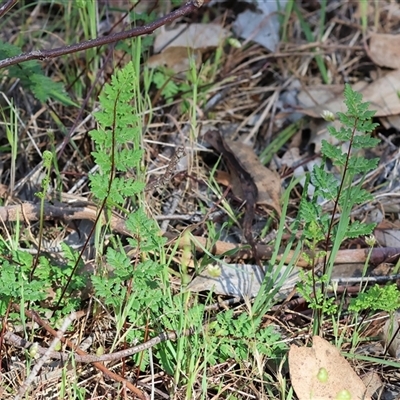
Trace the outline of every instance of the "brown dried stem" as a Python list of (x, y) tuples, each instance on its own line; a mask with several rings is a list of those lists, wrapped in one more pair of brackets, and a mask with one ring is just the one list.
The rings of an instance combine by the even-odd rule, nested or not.
[(7, 0), (7, 1), (3, 3), (0, 7), (0, 18), (6, 14), (18, 1), (19, 0)]
[(31, 60), (38, 60), (42, 61), (59, 57), (65, 55), (79, 52), (104, 45), (111, 44), (119, 41), (152, 33), (157, 29), (177, 19), (178, 18), (190, 13), (202, 6), (203, 4), (207, 4), (210, 0), (200, 1), (192, 0), (176, 10), (171, 12), (155, 21), (141, 27), (134, 28), (129, 30), (82, 42), (49, 50), (35, 50), (2, 60), (0, 62), (0, 69)]
[[(62, 342), (66, 344), (77, 353), (78, 357), (86, 356), (90, 357), (88, 354), (63, 336), (59, 336), (57, 331), (52, 328), (44, 321), (40, 318), (38, 314), (33, 311), (28, 310), (24, 310), (25, 314), (44, 328), (48, 332), (55, 337), (59, 337)], [(94, 366), (112, 379), (123, 384), (138, 398), (142, 400), (146, 400), (145, 394), (130, 382), (119, 375), (109, 370), (100, 362), (93, 362)], [(28, 348), (30, 344), (22, 339), (18, 340), (19, 336), (6, 332), (5, 336), (5, 340), (17, 346), (20, 341), (20, 347)], [(62, 359), (70, 359), (71, 355), (67, 355), (67, 357), (54, 357), (55, 353), (61, 354), (51, 349), (44, 349), (47, 357)], [(13, 308), (19, 312), (20, 308), (18, 304), (13, 304)], [(81, 312), (78, 312), (79, 317), (80, 316), (85, 314)], [(38, 352), (39, 354), (44, 352), (42, 348)]]
[[(62, 219), (67, 221), (83, 219), (94, 221), (98, 218), (98, 207), (88, 202), (73, 205), (63, 204), (57, 206), (46, 203), (43, 212), (43, 218), (47, 220)], [(0, 221), (6, 222), (25, 221), (36, 221), (40, 219), (40, 205), (31, 203), (21, 203), (20, 205), (0, 206)], [(235, 244), (221, 241), (217, 241), (210, 250), (215, 255), (219, 255), (237, 250), (235, 258), (246, 259), (252, 258), (252, 251)], [(383, 262), (396, 262), (400, 256), (400, 248), (389, 247), (385, 248), (373, 248), (369, 262), (373, 265), (377, 265)], [(337, 255), (335, 262), (338, 264), (349, 263), (362, 263), (367, 260), (369, 249), (362, 249), (340, 250)], [(101, 223), (109, 223), (111, 230), (127, 236), (132, 236), (132, 234), (127, 228), (124, 218), (113, 213), (108, 219), (103, 212), (100, 219)], [(189, 244), (193, 243), (199, 252), (210, 245), (205, 237), (181, 237), (164, 233), (165, 237), (172, 241), (177, 241), (180, 248)], [(257, 244), (256, 249), (258, 256), (262, 259), (270, 259), (274, 247), (262, 244)], [(309, 267), (308, 262), (300, 257), (295, 264), (299, 267)], [(294, 253), (290, 252), (285, 262), (289, 262)], [(281, 259), (280, 254), (277, 259)]]

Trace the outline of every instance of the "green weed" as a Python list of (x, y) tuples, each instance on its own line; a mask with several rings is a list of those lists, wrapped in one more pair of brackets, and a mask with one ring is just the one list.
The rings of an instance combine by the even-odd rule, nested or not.
[[(371, 137), (371, 133), (375, 130), (378, 124), (371, 122), (375, 112), (368, 110), (369, 103), (363, 103), (361, 94), (354, 92), (350, 86), (346, 84), (344, 93), (347, 112), (337, 114), (342, 127), (338, 130), (332, 126), (328, 127), (329, 132), (340, 144), (334, 145), (324, 140), (322, 146), (323, 161), (320, 166), (315, 166), (310, 175), (310, 182), (315, 188), (315, 193), (311, 201), (304, 195), (301, 201), (299, 212), (299, 220), (303, 228), (302, 241), (305, 249), (315, 256), (310, 256), (304, 253), (303, 256), (308, 259), (313, 270), (309, 278), (299, 287), (301, 292), (310, 302), (310, 307), (316, 311), (316, 320), (315, 331), (318, 332), (324, 312), (331, 315), (336, 312), (333, 302), (326, 294), (326, 289), (331, 277), (336, 256), (344, 239), (370, 235), (376, 225), (355, 221), (350, 221), (350, 213), (355, 206), (372, 200), (372, 196), (362, 187), (366, 174), (377, 167), (378, 159), (367, 159), (358, 155), (359, 150), (376, 147), (380, 140)], [(321, 200), (332, 202), (334, 206), (330, 214), (324, 213), (320, 204)], [(339, 171), (339, 176), (327, 171), (326, 167), (328, 158)], [(317, 259), (324, 258), (321, 278), (316, 273), (318, 268)], [(336, 213), (340, 213), (339, 222), (336, 221)], [(348, 142), (347, 150), (341, 147)], [(334, 116), (326, 114), (330, 119)], [(354, 184), (357, 177), (359, 183)], [(323, 250), (318, 250), (322, 244)]]
[[(39, 101), (44, 102), (51, 98), (59, 101), (63, 104), (69, 106), (80, 107), (71, 100), (64, 87), (61, 83), (53, 81), (52, 79), (44, 75), (39, 63), (35, 61), (29, 61), (19, 65), (13, 66), (8, 69), (8, 73), (9, 77), (20, 80), (22, 85), (26, 88), (30, 90)], [(3, 59), (21, 54), (22, 50), (18, 47), (9, 43), (0, 42), (0, 59)]]
[(385, 311), (392, 313), (400, 307), (400, 293), (398, 289), (396, 284), (390, 284), (382, 287), (375, 285), (364, 292), (359, 294), (356, 298), (352, 299), (349, 306), (349, 311), (355, 312), (359, 312), (365, 310), (372, 312), (379, 311)]
[[(180, 278), (181, 287), (177, 290), (171, 289), (172, 255), (167, 255), (164, 238), (160, 235), (157, 223), (146, 215), (143, 150), (144, 114), (148, 113), (151, 121), (152, 108), (149, 93), (152, 84), (158, 89), (167, 103), (179, 94), (191, 126), (190, 142), (197, 140), (197, 110), (203, 103), (209, 82), (214, 80), (222, 52), (221, 46), (214, 65), (206, 65), (199, 72), (193, 61), (183, 81), (174, 80), (166, 69), (141, 72), (141, 57), (149, 38), (138, 38), (120, 45), (131, 52), (134, 61), (114, 74), (110, 84), (106, 84), (100, 96), (101, 110), (94, 115), (99, 126), (90, 133), (94, 145), (93, 158), (100, 171), (90, 177), (90, 191), (99, 207), (99, 220), (96, 226), (96, 262), (101, 268), (97, 274), (90, 277), (95, 297), (112, 316), (116, 332), (111, 351), (125, 341), (131, 344), (147, 340), (147, 332), (155, 333), (170, 330), (180, 333), (191, 331), (192, 335), (159, 344), (150, 353), (133, 355), (133, 362), (143, 371), (150, 367), (153, 356), (164, 371), (174, 378), (174, 389), (186, 384), (186, 397), (192, 399), (197, 378), (202, 377), (202, 387), (206, 393), (207, 367), (231, 360), (240, 363), (255, 359), (255, 354), (271, 358), (280, 358), (286, 349), (280, 341), (280, 335), (271, 327), (263, 328), (262, 319), (275, 303), (277, 294), (290, 273), (302, 248), (310, 251), (303, 254), (313, 267), (313, 273), (304, 275), (298, 289), (317, 315), (315, 331), (319, 330), (324, 316), (338, 316), (340, 309), (332, 298), (326, 297), (335, 257), (344, 240), (371, 234), (374, 225), (350, 221), (350, 213), (354, 207), (373, 198), (362, 188), (363, 177), (376, 166), (378, 160), (367, 160), (357, 155), (358, 150), (376, 146), (377, 140), (369, 136), (376, 126), (371, 120), (373, 116), (359, 94), (346, 85), (345, 96), (348, 112), (337, 114), (343, 126), (340, 130), (329, 128), (330, 133), (342, 143), (351, 143), (347, 151), (324, 141), (322, 149), (324, 160), (320, 167), (315, 167), (307, 181), (316, 188), (312, 201), (304, 196), (301, 202), (298, 219), (290, 225), (292, 235), (284, 248), (282, 258), (278, 261), (287, 222), (286, 218), (291, 193), (298, 182), (293, 180), (285, 192), (273, 256), (266, 267), (266, 277), (254, 302), (247, 311), (237, 315), (232, 311), (220, 311), (213, 320), (205, 311), (205, 304), (200, 304), (196, 296), (184, 290), (191, 274), (185, 262), (173, 273)], [(86, 286), (88, 278), (75, 273), (83, 264), (80, 254), (63, 244), (64, 264), (60, 266), (46, 256), (33, 256), (19, 249), (21, 234), (19, 222), (8, 240), (0, 239), (0, 285), (3, 289), (0, 295), (0, 315), (5, 315), (10, 302), (19, 302), (22, 310), (28, 304), (41, 313), (49, 309), (56, 310), (56, 319), (81, 307), (81, 300), (73, 294)], [(52, 97), (67, 105), (73, 105), (62, 85), (44, 77), (37, 63), (30, 62), (9, 70), (9, 76), (22, 82), (42, 103)], [(391, 285), (384, 288), (372, 288), (351, 303), (350, 310), (356, 313), (365, 308), (393, 309), (398, 307), (398, 294)], [(130, 234), (125, 243), (118, 237), (113, 237), (103, 254), (105, 233), (109, 233), (107, 223), (114, 208), (126, 216), (126, 227)], [(94, 1), (77, 3), (75, 12), (85, 24), (84, 36), (89, 39), (95, 35), (98, 16)], [(54, 148), (52, 153), (44, 152), (45, 177), (39, 197), (41, 203), (42, 217), (39, 223), (39, 247), (43, 234), (43, 208), (55, 155)], [(262, 162), (268, 163), (275, 153), (300, 128), (298, 123), (292, 125), (261, 154)], [(314, 42), (315, 38), (294, 2), (288, 2), (288, 12), (297, 12), (308, 41)], [(22, 52), (18, 47), (0, 43), (0, 58)], [(7, 135), (12, 151), (12, 162), (15, 169), (16, 136), (11, 123)], [(230, 219), (227, 225), (237, 223), (237, 215), (225, 199), (220, 202)], [(282, 397), (293, 398), (293, 391), (279, 373)], [(207, 185), (219, 198), (223, 196), (214, 177), (215, 169)], [(215, 243), (220, 235), (211, 222), (207, 222), (210, 243)], [(331, 201), (335, 205), (332, 214), (323, 214), (320, 200)], [(329, 79), (323, 59), (316, 54), (316, 61), (325, 82)], [(322, 1), (319, 38), (321, 40), (327, 1)], [(329, 158), (341, 173), (337, 177), (325, 169)], [(316, 276), (316, 260), (325, 256), (321, 277)], [(97, 52), (93, 50), (87, 53), (98, 66)], [(286, 257), (294, 247), (292, 262), (285, 266)], [(76, 398), (85, 396), (77, 386), (73, 391)], [(302, 228), (304, 233), (298, 244), (295, 233)], [(204, 248), (206, 261), (216, 258)], [(23, 311), (20, 315), (10, 315), (10, 319), (24, 319)], [(386, 305), (375, 302), (377, 298), (384, 300)], [(340, 212), (339, 222), (334, 216)], [(54, 297), (48, 295), (53, 289)]]

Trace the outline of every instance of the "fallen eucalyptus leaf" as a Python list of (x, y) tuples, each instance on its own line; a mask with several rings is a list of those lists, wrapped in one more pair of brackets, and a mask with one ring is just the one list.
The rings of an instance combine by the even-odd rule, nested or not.
[(400, 39), (399, 35), (390, 34), (386, 34), (372, 33), (371, 38), (370, 36), (369, 54), (374, 63), (382, 67), (384, 67), (396, 69), (400, 68)]
[[(369, 84), (366, 82), (361, 82), (352, 87), (362, 94), (364, 102), (370, 102), (370, 109), (377, 111), (375, 115), (377, 117), (388, 116), (400, 114), (400, 100), (399, 96), (400, 90), (400, 70), (394, 70), (375, 80)], [(316, 105), (310, 108), (305, 108), (300, 111), (305, 114), (315, 118), (320, 118), (322, 113), (326, 110), (330, 111), (334, 113), (341, 112), (345, 112), (346, 108), (342, 94), (336, 96), (325, 102), (318, 102), (318, 98), (315, 91), (313, 95), (308, 89), (302, 93), (304, 104), (304, 97), (308, 95)], [(311, 96), (307, 94), (309, 92)]]
[(313, 336), (313, 347), (300, 347), (292, 345), (289, 352), (289, 366), (291, 382), (299, 400), (305, 400), (316, 399), (320, 400), (331, 399), (362, 399), (367, 400), (372, 398), (367, 395), (367, 389), (363, 382), (337, 348), (319, 336)]
[[(235, 156), (240, 162), (246, 171), (249, 173), (257, 187), (258, 191), (256, 202), (259, 205), (263, 205), (273, 209), (280, 215), (281, 213), (280, 201), (281, 193), (281, 180), (278, 173), (269, 169), (262, 164), (257, 156), (250, 147), (238, 141), (225, 140), (225, 142), (232, 151)], [(237, 190), (241, 187), (233, 182), (232, 187), (233, 192), (240, 198), (243, 198), (243, 193)]]
[[(208, 267), (199, 275), (193, 279), (188, 286), (187, 289), (194, 292), (211, 291), (216, 294), (230, 296), (234, 296), (251, 298), (255, 297), (258, 293), (265, 274), (258, 265), (244, 264), (229, 264), (220, 262), (216, 265), (212, 265)], [(280, 289), (278, 293), (275, 297), (276, 301), (284, 301), (296, 284), (299, 278), (299, 272), (300, 268), (294, 267), (284, 284)], [(279, 281), (281, 276), (286, 273), (286, 266), (281, 269), (277, 281)], [(275, 274), (275, 270), (272, 270), (271, 275)]]

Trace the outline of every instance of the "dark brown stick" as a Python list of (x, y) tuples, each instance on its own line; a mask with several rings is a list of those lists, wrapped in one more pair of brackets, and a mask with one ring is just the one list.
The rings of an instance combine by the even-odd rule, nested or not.
[(3, 3), (0, 7), (0, 18), (4, 16), (18, 1), (19, 0), (7, 0), (7, 1)]
[(157, 20), (142, 27), (138, 27), (127, 31), (120, 32), (106, 36), (70, 45), (48, 50), (35, 50), (12, 57), (0, 61), (0, 69), (31, 60), (38, 60), (42, 61), (73, 53), (80, 52), (89, 49), (131, 38), (146, 35), (152, 33), (160, 27), (177, 19), (178, 18), (190, 13), (209, 2), (209, 0), (200, 1), (192, 0), (180, 8)]
[[(46, 203), (44, 208), (43, 215), (44, 220), (62, 219), (67, 221), (85, 219), (95, 221), (97, 217), (98, 211), (96, 206), (89, 203), (72, 205), (62, 204), (57, 206)], [(41, 218), (40, 205), (31, 203), (21, 203), (20, 205), (4, 206), (0, 207), (0, 222), (31, 221), (36, 221)], [(217, 241), (210, 250), (215, 256), (236, 250), (235, 258), (249, 259), (252, 258), (252, 252), (240, 245), (221, 241)], [(395, 263), (400, 257), (400, 248), (386, 247), (388, 248), (374, 248), (371, 253), (370, 264), (377, 265), (383, 262)], [(339, 250), (334, 263), (340, 264), (351, 263), (364, 263), (367, 259), (369, 249), (354, 249), (350, 250)], [(197, 250), (200, 251), (209, 245), (206, 238), (202, 237), (180, 237), (166, 233), (163, 235), (172, 241), (178, 241), (179, 247), (186, 246), (193, 243)], [(132, 233), (126, 228), (125, 219), (113, 213), (108, 220), (104, 212), (100, 220), (103, 224), (108, 222), (112, 230), (131, 237)], [(262, 259), (269, 259), (274, 251), (272, 246), (257, 244), (256, 247), (258, 256)], [(299, 267), (310, 267), (305, 259), (300, 258), (296, 261), (295, 265)], [(285, 262), (289, 262), (294, 255), (290, 252)], [(278, 254), (278, 259), (282, 258)]]

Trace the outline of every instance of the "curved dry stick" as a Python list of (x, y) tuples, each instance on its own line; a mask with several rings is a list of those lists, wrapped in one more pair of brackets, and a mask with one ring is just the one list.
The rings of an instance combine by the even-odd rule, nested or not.
[[(123, 384), (137, 397), (142, 400), (146, 400), (146, 397), (143, 392), (136, 387), (130, 382), (119, 375), (109, 370), (100, 362), (93, 362), (94, 366), (112, 379)], [(40, 317), (36, 312), (29, 310), (24, 310), (24, 313), (45, 329), (56, 338), (58, 333), (44, 321)], [(31, 344), (14, 334), (5, 333), (5, 339), (13, 344), (18, 345), (18, 342), (23, 345), (18, 347), (29, 348)], [(79, 355), (74, 357), (90, 356), (85, 351), (81, 350), (78, 346), (74, 345), (71, 341), (62, 336), (59, 340), (66, 344)], [(44, 349), (45, 353), (50, 357), (55, 358), (53, 353), (60, 353)], [(19, 312), (21, 307), (17, 304), (13, 304), (13, 308)], [(65, 360), (70, 359), (71, 355), (66, 354)], [(55, 357), (59, 359), (63, 359), (63, 357)], [(43, 348), (40, 348), (41, 352), (43, 352)]]
[[(88, 363), (98, 363), (108, 361), (115, 361), (138, 353), (153, 347), (165, 341), (172, 341), (185, 336), (189, 336), (195, 333), (195, 329), (188, 329), (178, 334), (176, 331), (164, 332), (150, 339), (145, 342), (124, 350), (99, 356), (87, 354), (81, 350), (67, 339), (63, 338), (61, 340), (74, 350), (77, 354), (63, 353), (55, 351), (49, 351), (49, 349), (38, 346), (34, 347), (37, 354), (47, 354), (52, 358), (66, 361), (72, 357), (74, 358), (75, 362)], [(29, 349), (34, 344), (7, 330), (4, 335), (6, 342), (19, 348)], [(53, 335), (54, 330), (34, 312), (29, 310), (25, 310), (25, 314), (31, 318), (37, 323), (43, 327)], [(240, 300), (239, 296), (222, 302), (225, 307), (236, 303)], [(214, 303), (205, 308), (209, 310), (216, 309), (221, 307), (221, 303)], [(16, 311), (20, 312), (20, 306), (16, 304), (11, 305)], [(205, 329), (207, 324), (201, 326)]]
[[(43, 216), (44, 220), (61, 219), (68, 221), (80, 219), (87, 219), (95, 222), (97, 215), (97, 207), (89, 203), (78, 203), (74, 206), (63, 204), (57, 206), (45, 203)], [(40, 206), (32, 203), (21, 203), (20, 205), (4, 206), (0, 207), (0, 221), (7, 222), (18, 221), (36, 221), (40, 219)], [(248, 259), (252, 258), (252, 254), (251, 249), (231, 243), (220, 241), (216, 241), (210, 250), (214, 255), (219, 255), (236, 250), (235, 258)], [(400, 257), (400, 248), (390, 247), (384, 248), (373, 248), (369, 262), (375, 266), (383, 262), (396, 262)], [(362, 263), (367, 260), (369, 249), (354, 249), (352, 250), (340, 250), (337, 255), (335, 262), (338, 264), (351, 263)], [(198, 251), (203, 251), (204, 248), (210, 248), (210, 243), (206, 238), (202, 237), (170, 235), (168, 232), (163, 235), (171, 241), (177, 241), (180, 248), (193, 244)], [(124, 219), (116, 214), (112, 214), (109, 220), (104, 212), (101, 219), (102, 223), (109, 223), (112, 230), (125, 235), (132, 237), (132, 233), (128, 230)], [(256, 246), (258, 256), (262, 259), (267, 260), (271, 258), (274, 250), (273, 246), (258, 244)], [(309, 265), (306, 260), (301, 258), (296, 261), (296, 266), (307, 268)], [(285, 262), (289, 262), (293, 257), (294, 252), (290, 252)], [(279, 261), (282, 256), (278, 256)]]
[(157, 20), (142, 27), (138, 27), (127, 31), (120, 32), (106, 36), (70, 45), (48, 50), (35, 50), (2, 60), (0, 62), (0, 69), (24, 62), (31, 60), (39, 60), (41, 61), (50, 59), (73, 53), (80, 52), (89, 49), (131, 38), (146, 35), (152, 33), (160, 27), (178, 18), (190, 13), (199, 8), (204, 4), (206, 4), (211, 0), (192, 0), (180, 8)]
[[(49, 203), (45, 203), (43, 214), (44, 220), (62, 219), (68, 221), (83, 219), (94, 221), (96, 220), (98, 211), (97, 206), (87, 203), (77, 203), (74, 205), (64, 204), (55, 206)], [(17, 221), (39, 221), (41, 213), (39, 204), (27, 203), (22, 203), (18, 205), (6, 206), (0, 207), (0, 221), (8, 222)], [(125, 220), (114, 213), (109, 220), (105, 213), (102, 214), (101, 223), (105, 224), (109, 222), (112, 230), (113, 230), (128, 236), (132, 236), (131, 232), (127, 230)]]
[[(100, 356), (87, 354), (71, 343), (73, 350), (78, 354), (63, 353), (39, 346), (35, 347), (35, 351), (39, 354), (47, 355), (50, 358), (64, 361), (64, 362), (73, 358), (75, 362), (86, 363), (92, 363), (96, 366), (96, 364), (108, 361), (115, 361), (139, 353), (155, 346), (165, 341), (173, 341), (180, 337), (192, 335), (194, 330), (189, 329), (179, 334), (173, 331), (171, 332), (164, 332), (145, 342), (129, 348), (109, 354), (105, 354)], [(7, 330), (3, 338), (7, 341), (6, 342), (20, 348), (29, 349), (34, 343), (29, 342), (17, 335)], [(66, 338), (64, 343), (70, 344)], [(109, 375), (110, 371), (107, 370), (106, 374)]]
[(59, 331), (54, 332), (54, 337), (49, 347), (38, 361), (33, 367), (30, 373), (21, 386), (18, 391), (18, 394), (14, 398), (14, 400), (20, 400), (24, 397), (30, 386), (31, 386), (43, 365), (51, 358), (51, 354), (62, 339), (66, 331), (71, 324), (74, 320), (79, 318), (85, 314), (81, 311), (79, 312), (74, 312), (67, 316), (64, 321)]
[(18, 1), (19, 0), (8, 0), (0, 6), (0, 18), (4, 16)]

